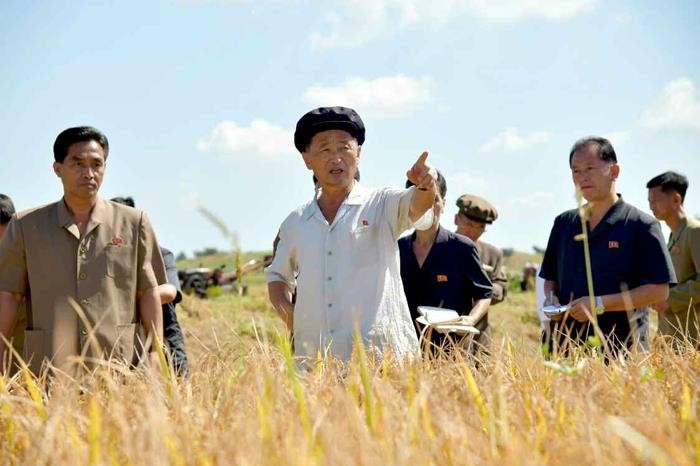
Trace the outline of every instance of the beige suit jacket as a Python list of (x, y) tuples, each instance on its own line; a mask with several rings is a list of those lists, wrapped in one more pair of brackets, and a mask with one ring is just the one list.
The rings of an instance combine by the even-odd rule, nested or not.
[(81, 359), (88, 364), (96, 359), (116, 358), (131, 364), (135, 360), (139, 315), (137, 307), (138, 292), (167, 282), (162, 258), (151, 226), (144, 212), (99, 198), (93, 210), (85, 234), (81, 237), (77, 226), (63, 200), (17, 214), (10, 223), (0, 246), (0, 290), (20, 294), (26, 297), (27, 327), (25, 335), (24, 355), (32, 370), (37, 373), (45, 359), (59, 369), (73, 372)]

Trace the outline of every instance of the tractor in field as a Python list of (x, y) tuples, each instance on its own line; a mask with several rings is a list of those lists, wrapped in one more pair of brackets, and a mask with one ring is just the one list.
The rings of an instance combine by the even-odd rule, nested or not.
[(272, 256), (265, 256), (262, 260), (258, 259), (252, 259), (244, 264), (240, 268), (240, 278), (237, 270), (226, 272), (224, 264), (216, 268), (200, 267), (178, 270), (178, 275), (183, 293), (188, 294), (194, 294), (201, 298), (207, 298), (207, 290), (211, 287), (220, 287), (223, 291), (230, 290), (236, 292), (240, 295), (245, 295), (247, 292), (247, 285), (241, 283), (241, 279), (244, 275), (261, 269), (269, 265), (272, 260)]

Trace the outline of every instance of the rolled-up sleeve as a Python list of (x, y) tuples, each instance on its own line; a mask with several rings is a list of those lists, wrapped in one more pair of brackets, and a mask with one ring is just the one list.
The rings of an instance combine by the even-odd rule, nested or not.
[(22, 295), (26, 294), (28, 286), (27, 267), (24, 242), (24, 238), (22, 233), (20, 220), (16, 216), (9, 222), (4, 236), (0, 241), (0, 291), (5, 291)]

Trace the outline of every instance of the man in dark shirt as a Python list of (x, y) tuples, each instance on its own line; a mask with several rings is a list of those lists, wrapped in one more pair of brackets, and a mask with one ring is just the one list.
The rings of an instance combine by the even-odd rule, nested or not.
[(546, 337), (549, 350), (566, 351), (568, 345), (582, 344), (596, 333), (591, 322), (595, 318), (606, 346), (606, 357), (616, 357), (622, 348), (631, 349), (637, 334), (641, 346), (645, 347), (647, 339), (648, 306), (667, 299), (670, 284), (675, 283), (675, 275), (657, 220), (625, 202), (615, 189), (620, 170), (614, 149), (608, 140), (598, 137), (589, 137), (577, 141), (570, 152), (569, 159), (574, 183), (587, 203), (581, 208), (586, 221), (592, 273), (592, 293), (590, 293), (586, 276), (582, 221), (578, 208), (565, 212), (555, 219), (543, 261), (540, 276), (545, 279), (545, 305), (571, 304), (568, 312), (553, 317)]
[[(444, 177), (438, 172), (438, 190), (433, 207), (434, 217), (431, 227), (426, 230), (417, 230), (411, 235), (398, 239), (401, 267), (401, 276), (411, 315), (414, 320), (419, 316), (417, 306), (432, 306), (454, 310), (467, 317), (468, 324), (475, 326), (482, 332), (486, 332), (488, 324), (486, 317), (491, 298), (492, 288), (491, 283), (482, 267), (475, 244), (468, 238), (453, 233), (440, 226), (439, 220), (445, 206), (446, 184)], [(431, 332), (431, 341), (433, 349), (439, 348), (445, 344), (445, 337), (437, 332)], [(408, 182), (406, 187), (410, 187), (412, 183)]]

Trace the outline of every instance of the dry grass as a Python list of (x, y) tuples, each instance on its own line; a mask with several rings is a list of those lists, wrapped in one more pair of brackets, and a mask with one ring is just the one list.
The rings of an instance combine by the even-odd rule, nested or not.
[(574, 359), (545, 365), (539, 354), (532, 294), (515, 294), (491, 313), (497, 343), (488, 364), (476, 370), (471, 362), (456, 359), (439, 363), (418, 362), (402, 369), (389, 365), (383, 367), (358, 359), (344, 369), (327, 365), (313, 372), (296, 372), (279, 332), (281, 327), (269, 312), (263, 286), (255, 286), (248, 297), (223, 296), (207, 302), (188, 297), (181, 309), (192, 366), (191, 378), (184, 381), (111, 368), (81, 382), (57, 382), (30, 395), (35, 383), (16, 376), (0, 385), (0, 463), (5, 464), (330, 464), (700, 464), (699, 394), (700, 355), (692, 350), (678, 356), (660, 343), (649, 354), (638, 354), (607, 366), (597, 359)]

